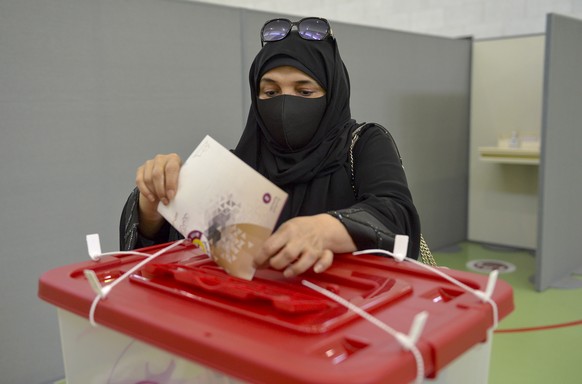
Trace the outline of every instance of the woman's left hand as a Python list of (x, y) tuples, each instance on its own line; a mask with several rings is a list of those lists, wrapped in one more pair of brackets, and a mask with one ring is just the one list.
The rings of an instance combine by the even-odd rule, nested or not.
[(255, 258), (255, 265), (262, 266), (269, 264), (273, 269), (284, 270), (284, 276), (289, 277), (298, 275), (313, 267), (314, 272), (319, 273), (324, 271), (332, 265), (335, 253), (352, 251), (356, 248), (346, 229), (341, 222), (332, 216), (327, 214), (292, 218), (280, 226), (265, 242)]

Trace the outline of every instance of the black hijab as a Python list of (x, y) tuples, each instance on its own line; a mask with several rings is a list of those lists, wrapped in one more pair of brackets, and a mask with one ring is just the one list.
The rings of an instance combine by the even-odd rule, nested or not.
[[(286, 38), (280, 41), (267, 43), (256, 56), (250, 68), (249, 78), (252, 102), (246, 126), (234, 152), (240, 158), (288, 193), (289, 197), (279, 222), (300, 215), (309, 215), (346, 207), (354, 203), (353, 196), (338, 191), (350, 191), (350, 181), (344, 167), (346, 163), (352, 132), (356, 127), (356, 122), (352, 120), (349, 106), (350, 90), (349, 76), (340, 55), (335, 39), (329, 38), (322, 41), (309, 41), (303, 39), (293, 30)], [(313, 77), (326, 91), (326, 109), (317, 131), (311, 140), (303, 149), (292, 152), (283, 149), (271, 137), (260, 117), (257, 107), (258, 88), (262, 75), (279, 64), (291, 65)]]

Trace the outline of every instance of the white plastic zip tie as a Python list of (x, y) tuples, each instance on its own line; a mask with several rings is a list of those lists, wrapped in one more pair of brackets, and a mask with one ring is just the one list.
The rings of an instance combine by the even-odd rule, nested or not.
[(102, 257), (116, 255), (136, 255), (140, 256), (147, 257), (151, 256), (151, 254), (141, 252), (133, 251), (118, 251), (102, 253), (101, 248), (99, 234), (91, 234), (86, 236), (88, 251), (90, 258), (95, 261), (99, 261)]
[(400, 262), (406, 259), (409, 237), (405, 235), (396, 235), (395, 237), (393, 253), (384, 249), (370, 249), (353, 252), (352, 254), (355, 255), (374, 253), (381, 253), (392, 257)]
[(415, 316), (408, 335), (411, 341), (415, 344), (417, 343), (424, 328), (428, 317), (428, 311), (422, 311)]
[(88, 252), (92, 260), (98, 260), (102, 252), (101, 253), (101, 248), (100, 243), (99, 234), (91, 234), (86, 236), (86, 240), (87, 244)]
[(405, 259), (407, 255), (409, 237), (405, 235), (396, 235), (395, 237), (394, 246), (393, 250), (394, 256), (397, 260), (401, 261)]
[(493, 323), (492, 329), (496, 329), (498, 326), (499, 318), (497, 305), (491, 297), (494, 290), (498, 274), (497, 270), (491, 271), (485, 291), (475, 290), (443, 272), (435, 268), (420, 262), (414, 259), (407, 258), (406, 260), (429, 270), (456, 285), (479, 298), (482, 302), (486, 302), (492, 307)]
[(101, 286), (101, 285), (96, 274), (93, 270), (92, 270), (87, 269), (83, 271), (85, 276), (89, 282), (91, 286), (91, 287), (95, 293), (103, 298), (106, 296), (110, 289), (105, 289), (110, 287), (106, 286)]
[(381, 249), (371, 249), (353, 252), (352, 254), (355, 255), (378, 253), (388, 255), (394, 257), (397, 261), (401, 261), (405, 260), (411, 262), (436, 274), (450, 282), (471, 293), (477, 297), (483, 302), (485, 302), (491, 305), (493, 314), (493, 324), (492, 328), (495, 329), (498, 327), (499, 318), (497, 305), (491, 297), (493, 293), (497, 279), (498, 271), (496, 270), (491, 271), (485, 291), (475, 290), (440, 270), (411, 258), (406, 257), (402, 258), (395, 256), (396, 249), (404, 243), (397, 244), (397, 241), (400, 236), (406, 237), (406, 247), (408, 243), (408, 236), (402, 235), (396, 235), (395, 242), (394, 253)]
[(416, 344), (426, 322), (428, 315), (426, 311), (421, 312), (416, 315), (411, 325), (410, 331), (408, 335), (397, 331), (359, 307), (353, 304), (341, 297), (317, 285), (306, 280), (302, 280), (302, 284), (322, 294), (347, 308), (392, 336), (397, 340), (406, 351), (410, 351), (413, 355), (416, 362), (417, 371), (415, 383), (419, 384), (423, 382), (424, 378), (424, 362), (421, 354)]
[[(95, 311), (99, 300), (106, 298), (107, 294), (118, 284), (143, 266), (157, 257), (165, 253), (184, 242), (183, 239), (172, 243), (164, 248), (153, 254), (142, 253), (131, 251), (126, 251), (112, 252), (95, 255), (97, 260), (106, 255), (135, 255), (135, 254), (144, 256), (146, 258), (124, 273), (123, 275), (116, 279), (110, 284), (102, 286), (93, 270), (84, 270), (84, 273), (88, 280), (92, 288), (96, 292), (96, 296), (93, 301), (90, 309), (89, 320), (92, 326), (97, 326), (95, 319)], [(93, 237), (91, 241), (96, 240)], [(88, 240), (88, 247), (89, 245), (89, 238)]]

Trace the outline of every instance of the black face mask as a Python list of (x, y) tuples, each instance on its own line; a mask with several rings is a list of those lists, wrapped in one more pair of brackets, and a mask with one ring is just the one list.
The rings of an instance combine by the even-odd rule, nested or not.
[(326, 109), (326, 100), (325, 96), (317, 98), (306, 98), (298, 96), (285, 95), (282, 95), (267, 99), (258, 99), (257, 104), (258, 110), (263, 121), (272, 138), (281, 146), (292, 151), (300, 149), (307, 145), (316, 132)]

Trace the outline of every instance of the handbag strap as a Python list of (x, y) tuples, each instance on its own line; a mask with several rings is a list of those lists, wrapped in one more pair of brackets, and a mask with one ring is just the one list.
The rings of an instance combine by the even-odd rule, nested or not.
[[(355, 176), (354, 159), (353, 152), (355, 145), (362, 133), (363, 128), (367, 125), (364, 123), (353, 131), (352, 136), (349, 152), (350, 167), (351, 177), (351, 184), (354, 195), (357, 199), (357, 191), (355, 183)], [(430, 266), (437, 267), (437, 264), (421, 232), (420, 237), (420, 254), (421, 262)]]
[(361, 125), (352, 132), (352, 136), (351, 143), (349, 151), (350, 169), (351, 175), (351, 184), (354, 195), (357, 199), (357, 192), (355, 184), (355, 178), (354, 159), (353, 152), (356, 142), (357, 142), (366, 123), (364, 123)]

